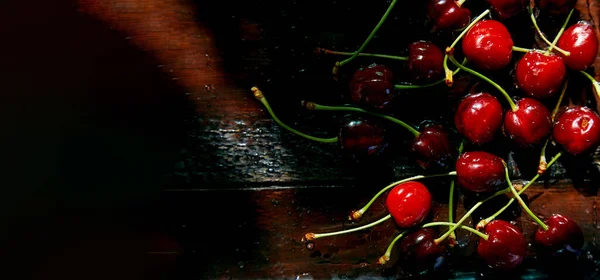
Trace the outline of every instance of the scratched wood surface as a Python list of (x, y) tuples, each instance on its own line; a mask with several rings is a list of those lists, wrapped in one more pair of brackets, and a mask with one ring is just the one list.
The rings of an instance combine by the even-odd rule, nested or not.
[[(345, 84), (333, 82), (328, 74), (334, 59), (313, 55), (315, 45), (351, 51), (364, 39), (388, 3), (380, 0), (370, 4), (333, 1), (245, 1), (109, 0), (43, 1), (34, 9), (22, 1), (7, 1), (0, 11), (0, 30), (6, 37), (0, 53), (2, 105), (4, 179), (5, 192), (2, 198), (2, 255), (7, 258), (5, 274), (18, 273), (23, 278), (103, 279), (244, 278), (287, 278), (406, 277), (397, 266), (379, 267), (374, 263), (396, 230), (390, 223), (371, 231), (317, 242), (312, 252), (298, 242), (304, 231), (340, 229), (348, 211), (362, 204), (380, 187), (393, 180), (420, 172), (404, 151), (408, 136), (399, 131), (396, 151), (390, 161), (353, 163), (346, 160), (335, 145), (313, 144), (279, 128), (248, 91), (251, 86), (260, 85), (283, 120), (317, 135), (334, 135), (342, 116), (306, 112), (297, 104), (304, 98), (332, 105), (345, 102)], [(571, 216), (584, 228), (587, 242), (584, 252), (572, 263), (583, 276), (594, 277), (598, 252), (596, 233), (597, 169), (587, 160), (565, 158), (553, 171), (545, 186), (539, 185), (529, 192), (533, 211), (542, 215), (558, 212)], [(424, 119), (446, 120), (459, 96), (451, 93), (445, 101), (431, 102), (432, 98), (446, 98), (447, 88), (404, 93), (392, 113), (415, 125)], [(422, 20), (423, 8), (409, 3), (404, 9), (397, 9), (374, 42), (372, 51), (403, 53), (411, 39), (408, 26)], [(465, 249), (450, 259), (452, 272), (442, 270), (439, 276), (460, 278), (493, 277), (472, 255), (473, 243), (465, 241)], [(501, 138), (488, 147), (504, 157), (513, 154), (522, 178), (531, 178), (536, 151), (515, 151)], [(600, 24), (599, 2), (581, 0), (576, 17)], [(549, 276), (533, 252), (520, 275)], [(573, 89), (574, 102), (593, 103), (583, 81)], [(445, 219), (445, 192), (436, 190), (436, 209), (433, 218)], [(534, 227), (528, 218), (516, 219), (529, 241)], [(422, 32), (423, 38), (445, 44), (449, 38)], [(367, 219), (381, 216), (384, 210), (379, 203)], [(549, 34), (554, 32), (551, 21), (540, 21)], [(596, 78), (600, 78), (600, 67), (595, 67)], [(425, 108), (406, 104), (428, 104)], [(523, 38), (522, 44), (536, 44)]]

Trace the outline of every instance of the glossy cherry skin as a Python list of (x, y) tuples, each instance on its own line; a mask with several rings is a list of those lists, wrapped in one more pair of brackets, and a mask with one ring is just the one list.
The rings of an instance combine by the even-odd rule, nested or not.
[(490, 153), (479, 151), (472, 151), (461, 154), (457, 160), (456, 165), (457, 181), (461, 187), (472, 192), (489, 192), (494, 191), (506, 183), (505, 176), (504, 161), (499, 157)]
[(545, 105), (533, 98), (522, 98), (516, 102), (517, 107), (517, 111), (508, 110), (505, 115), (504, 122), (504, 133), (519, 146), (524, 147), (538, 144), (545, 140), (547, 136), (551, 133), (552, 125), (551, 115)]
[(409, 71), (412, 77), (413, 82), (418, 83), (430, 83), (438, 80), (442, 78), (444, 74), (443, 63), (443, 59), (444, 55), (441, 49), (431, 42), (425, 41), (418, 41), (410, 44), (408, 48), (409, 53), (408, 66)]
[(570, 251), (577, 251), (583, 247), (584, 237), (582, 230), (576, 222), (565, 216), (558, 214), (553, 214), (543, 222), (548, 226), (548, 231), (540, 227), (535, 233), (535, 242), (553, 251), (557, 251), (564, 248)]
[(487, 93), (468, 94), (458, 106), (455, 114), (454, 121), (456, 127), (459, 133), (464, 136), (472, 142), (476, 144), (483, 144), (492, 140), (502, 124), (503, 110), (501, 105), (495, 97)]
[(565, 64), (571, 69), (578, 71), (584, 70), (592, 65), (597, 57), (599, 47), (598, 38), (593, 27), (589, 22), (581, 21), (570, 26), (562, 35), (557, 43), (557, 46), (562, 49), (571, 53), (568, 57), (561, 54)]
[(516, 68), (515, 77), (518, 85), (523, 92), (528, 96), (542, 99), (551, 97), (560, 90), (564, 78), (566, 74), (566, 68), (562, 58), (554, 53), (547, 55), (539, 51), (529, 51), (518, 62)]
[(560, 15), (569, 13), (569, 11), (575, 7), (577, 0), (535, 0), (535, 6), (541, 10), (547, 11), (549, 13), (553, 15)]
[(419, 182), (412, 181), (403, 183), (397, 185), (391, 190), (386, 199), (386, 206), (389, 212), (398, 226), (402, 228), (409, 228), (421, 223), (428, 215), (431, 209), (432, 197), (426, 186)]
[(486, 240), (481, 237), (477, 249), (478, 254), (486, 261), (488, 265), (494, 268), (502, 270), (508, 270), (516, 268), (523, 260), (527, 251), (527, 245), (523, 234), (514, 226), (508, 222), (501, 220), (494, 220), (485, 226), (483, 232), (490, 237)]
[(350, 82), (350, 96), (353, 103), (360, 105), (365, 105), (369, 107), (373, 107), (379, 109), (385, 108), (390, 103), (394, 96), (393, 83), (393, 72), (383, 65), (372, 64), (360, 69), (355, 72)]
[(338, 138), (341, 149), (351, 154), (358, 156), (370, 156), (380, 154), (387, 146), (387, 142), (384, 137), (385, 131), (374, 123), (367, 120), (359, 119), (351, 119), (345, 121), (341, 126)]
[(561, 145), (567, 152), (573, 155), (577, 155), (587, 153), (593, 151), (598, 145), (600, 141), (600, 116), (589, 108), (580, 106), (576, 106), (567, 109), (556, 118), (552, 136), (554, 141)]
[(481, 20), (474, 25), (466, 34), (462, 40), (462, 46), (463, 52), (467, 59), (481, 69), (490, 70), (498, 70), (506, 67), (511, 62), (514, 44), (511, 36), (508, 30), (501, 22), (494, 20)]
[(428, 16), (434, 23), (435, 28), (441, 30), (448, 30), (450, 31), (464, 28), (468, 25), (471, 19), (471, 14), (469, 10), (465, 8), (459, 7), (455, 0), (429, 0), (428, 5)]
[(422, 228), (414, 232), (413, 232), (402, 238), (400, 245), (400, 255), (403, 260), (402, 264), (406, 267), (414, 271), (422, 271), (432, 267), (438, 258), (443, 254), (445, 250), (444, 246), (436, 244), (434, 241), (437, 237), (436, 231), (430, 228)]
[(453, 150), (450, 146), (448, 135), (445, 129), (441, 125), (431, 124), (420, 129), (420, 134), (414, 140), (411, 147), (411, 151), (415, 154), (418, 163), (422, 168), (427, 169), (433, 165), (445, 167), (447, 163), (453, 157)]
[(525, 0), (485, 0), (490, 5), (492, 10), (496, 17), (500, 20), (505, 20), (512, 17), (516, 15), (525, 9), (529, 1)]

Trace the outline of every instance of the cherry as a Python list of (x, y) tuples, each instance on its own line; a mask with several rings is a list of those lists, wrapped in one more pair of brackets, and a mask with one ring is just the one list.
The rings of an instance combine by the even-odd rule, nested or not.
[(351, 99), (355, 104), (364, 105), (380, 109), (385, 108), (394, 97), (393, 82), (393, 76), (392, 71), (385, 66), (376, 64), (372, 64), (367, 67), (361, 68), (354, 73), (350, 83), (350, 95)]
[(527, 245), (524, 236), (517, 228), (508, 222), (501, 220), (494, 220), (486, 225), (482, 231), (488, 235), (487, 241), (481, 237), (476, 251), (491, 267), (503, 270), (515, 269), (523, 260), (527, 250)]
[(408, 48), (409, 53), (408, 66), (410, 72), (412, 76), (412, 80), (416, 83), (430, 83), (438, 80), (442, 78), (444, 74), (443, 63), (443, 59), (444, 55), (441, 49), (431, 42), (425, 41), (418, 41), (410, 44)]
[(579, 21), (578, 23), (574, 24), (564, 31), (557, 44), (558, 47), (570, 53), (569, 57), (562, 55), (565, 64), (571, 69), (579, 71), (583, 70), (591, 66), (594, 62), (597, 56), (599, 47), (598, 39), (593, 26), (589, 23), (584, 21)]
[(514, 43), (508, 30), (501, 22), (494, 20), (481, 20), (474, 25), (464, 36), (462, 42), (462, 46), (463, 52), (467, 59), (481, 69), (490, 70), (498, 70), (507, 66), (511, 62)]
[(489, 192), (495, 190), (506, 182), (505, 176), (504, 161), (498, 156), (482, 151), (472, 151), (461, 154), (457, 160), (456, 165), (457, 181), (461, 187), (473, 192)]
[(422, 128), (419, 135), (414, 140), (412, 144), (411, 150), (416, 156), (417, 162), (422, 168), (426, 169), (434, 165), (445, 167), (453, 155), (453, 149), (451, 149), (449, 144), (448, 135), (444, 128), (440, 125), (435, 124), (431, 124)]
[(431, 195), (426, 186), (419, 182), (411, 181), (396, 185), (389, 193), (386, 200), (386, 207), (398, 226), (404, 228), (410, 228), (422, 222), (430, 212), (432, 200)]
[(434, 22), (435, 29), (444, 30), (454, 30), (461, 29), (467, 26), (471, 19), (471, 14), (469, 10), (460, 6), (456, 1), (452, 0), (430, 0), (428, 3), (428, 15), (430, 19)]
[(502, 123), (503, 110), (501, 105), (495, 97), (487, 93), (468, 94), (461, 102), (458, 107), (454, 118), (454, 122), (458, 132), (475, 144), (482, 144), (491, 141), (500, 127)]
[(381, 154), (387, 146), (387, 142), (384, 136), (385, 130), (378, 126), (373, 122), (363, 119), (348, 119), (342, 124), (338, 138), (341, 149), (358, 157), (365, 156), (369, 156)]
[(528, 51), (517, 63), (515, 75), (518, 85), (526, 95), (540, 99), (552, 97), (560, 88), (566, 73), (566, 69), (562, 58), (558, 55), (551, 53), (543, 53), (539, 51)]
[(554, 15), (567, 14), (570, 10), (574, 8), (577, 0), (535, 0), (535, 6), (542, 10), (546, 11)]
[(541, 143), (551, 132), (552, 122), (550, 113), (542, 103), (532, 98), (522, 98), (516, 102), (517, 109), (516, 111), (508, 110), (505, 115), (504, 122), (504, 130), (505, 134), (520, 146), (524, 147)]
[(404, 265), (414, 271), (422, 271), (433, 266), (437, 259), (442, 255), (445, 250), (444, 246), (437, 244), (435, 241), (437, 235), (436, 231), (430, 228), (421, 228), (403, 238), (400, 244), (400, 254)]
[(600, 140), (600, 116), (589, 108), (580, 106), (575, 106), (570, 108), (569, 108), (557, 116), (552, 134), (554, 141), (561, 145), (566, 151), (573, 155), (576, 155), (590, 152), (596, 148)]
[(565, 216), (558, 214), (553, 214), (543, 222), (548, 226), (548, 231), (540, 227), (535, 233), (535, 241), (539, 244), (551, 250), (556, 251), (565, 248), (570, 251), (576, 251), (582, 248), (584, 242), (584, 238), (582, 230), (576, 222)]
[(490, 5), (492, 10), (499, 20), (505, 20), (514, 16), (525, 9), (529, 1), (525, 0), (485, 0)]

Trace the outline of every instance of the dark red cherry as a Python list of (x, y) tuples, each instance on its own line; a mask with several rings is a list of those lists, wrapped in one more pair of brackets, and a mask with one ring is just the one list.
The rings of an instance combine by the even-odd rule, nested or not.
[(477, 250), (479, 255), (493, 268), (504, 270), (508, 270), (516, 268), (523, 260), (527, 251), (527, 245), (523, 234), (514, 226), (508, 222), (500, 220), (494, 220), (486, 225), (483, 230), (489, 237), (487, 240), (480, 238)]
[(426, 169), (433, 165), (436, 165), (444, 168), (453, 155), (453, 149), (450, 147), (448, 135), (446, 131), (441, 125), (433, 124), (421, 128), (419, 136), (415, 138), (412, 144), (411, 150), (415, 155), (417, 159), (417, 163), (423, 168)]
[(516, 68), (515, 77), (518, 85), (527, 96), (534, 97), (540, 99), (552, 97), (555, 93), (559, 91), (566, 73), (566, 68), (561, 57), (553, 53), (547, 54), (537, 51), (530, 51), (524, 55), (518, 62)]
[(441, 49), (431, 42), (425, 41), (418, 41), (410, 44), (408, 49), (409, 53), (408, 68), (414, 82), (424, 84), (439, 80), (444, 76), (443, 61), (444, 55)]
[(444, 246), (439, 245), (434, 242), (437, 236), (436, 231), (430, 228), (422, 228), (409, 234), (402, 239), (400, 245), (400, 255), (402, 259), (402, 265), (407, 268), (413, 271), (422, 271), (427, 269), (433, 267), (438, 258), (443, 254), (445, 250)]
[(498, 156), (482, 151), (472, 151), (461, 154), (457, 160), (456, 165), (457, 181), (461, 187), (472, 192), (490, 192), (505, 184), (505, 176), (504, 161)]
[(368, 156), (380, 154), (387, 146), (384, 135), (385, 131), (375, 123), (364, 119), (349, 119), (344, 122), (341, 127), (339, 137), (339, 142), (341, 147), (344, 151), (357, 156)]
[(461, 29), (467, 26), (471, 19), (471, 14), (469, 10), (465, 8), (459, 6), (456, 1), (452, 0), (429, 0), (428, 5), (428, 16), (433, 22), (436, 29), (443, 30), (454, 30)]
[(501, 22), (494, 20), (481, 20), (474, 25), (466, 34), (462, 40), (462, 46), (463, 52), (467, 59), (479, 68), (487, 70), (498, 70), (506, 67), (511, 62), (513, 49), (514, 44), (511, 35), (508, 30)]
[(350, 83), (350, 96), (353, 103), (381, 109), (387, 106), (394, 97), (393, 82), (393, 74), (388, 68), (382, 65), (373, 64), (355, 71)]
[(490, 5), (493, 12), (496, 17), (500, 20), (505, 20), (514, 16), (526, 8), (529, 1), (525, 0), (485, 0)]
[(571, 69), (579, 71), (583, 70), (591, 66), (596, 59), (599, 47), (598, 38), (593, 26), (589, 23), (584, 21), (581, 21), (567, 28), (557, 43), (558, 47), (571, 53), (568, 57), (561, 54), (565, 64)]
[(593, 151), (598, 145), (600, 141), (600, 116), (589, 108), (580, 106), (574, 106), (566, 110), (557, 117), (555, 123), (552, 136), (554, 141), (561, 145), (566, 151), (573, 155), (581, 154)]
[(550, 134), (552, 126), (552, 121), (550, 113), (546, 107), (540, 102), (532, 98), (522, 98), (516, 102), (517, 107), (517, 111), (508, 110), (505, 115), (504, 122), (504, 131), (507, 136), (520, 146), (524, 147), (541, 143)]
[(535, 0), (535, 6), (541, 10), (545, 11), (553, 15), (558, 15), (570, 13), (568, 12), (575, 7), (577, 0)]
[(386, 206), (389, 212), (398, 226), (402, 228), (409, 228), (421, 223), (428, 215), (431, 209), (432, 197), (426, 186), (419, 182), (413, 181), (410, 182), (402, 183), (395, 186), (388, 195), (386, 201)]
[(548, 226), (548, 231), (540, 227), (535, 233), (535, 242), (553, 251), (557, 251), (564, 248), (570, 251), (577, 251), (583, 247), (584, 237), (582, 230), (576, 222), (565, 216), (558, 214), (553, 214), (543, 222)]
[(501, 105), (495, 97), (487, 93), (468, 94), (463, 100), (462, 100), (457, 109), (454, 119), (455, 125), (459, 133), (464, 136), (472, 142), (476, 144), (483, 144), (492, 140), (502, 124), (503, 110)]

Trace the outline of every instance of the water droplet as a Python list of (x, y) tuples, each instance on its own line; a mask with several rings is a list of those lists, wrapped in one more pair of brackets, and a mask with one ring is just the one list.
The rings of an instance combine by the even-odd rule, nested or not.
[(205, 88), (206, 92), (210, 92), (212, 88), (212, 85), (208, 84), (205, 84)]
[(314, 250), (315, 246), (314, 242), (307, 242), (306, 245), (307, 250), (311, 251)]
[(244, 262), (238, 262), (238, 264), (241, 270), (242, 269), (244, 268)]

